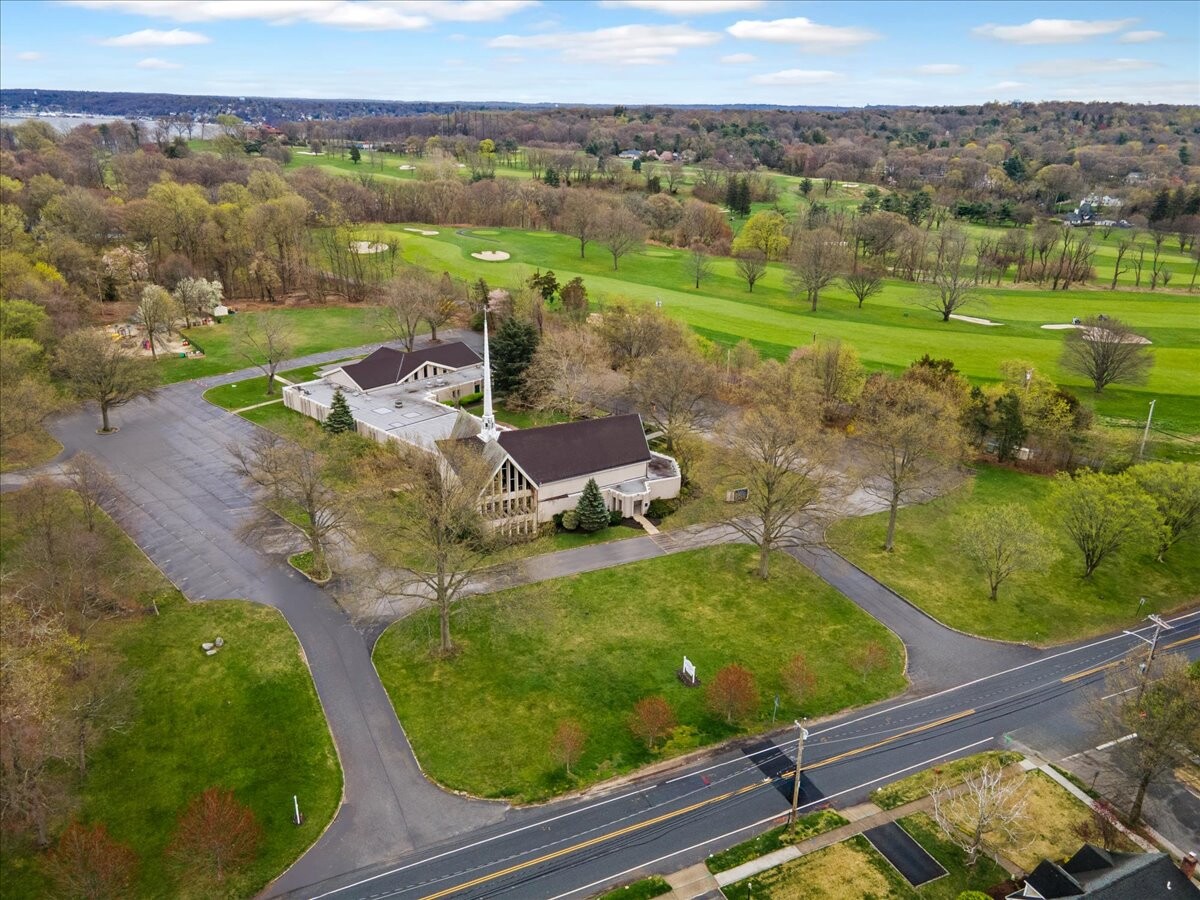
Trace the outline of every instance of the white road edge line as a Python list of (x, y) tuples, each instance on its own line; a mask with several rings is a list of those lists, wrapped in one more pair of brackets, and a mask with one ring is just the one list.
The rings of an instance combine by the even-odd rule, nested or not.
[[(929, 701), (980, 683), (1012, 673), (1031, 666), (1044, 663), (1077, 652), (1091, 649), (1129, 636), (1123, 633), (1098, 640), (1094, 642), (1033, 660), (1023, 664), (945, 689), (936, 693), (915, 698), (818, 731), (810, 731), (810, 738), (853, 725), (878, 716), (894, 712), (920, 702)], [(702, 769), (691, 771), (668, 780), (663, 784), (668, 784), (741, 762), (741, 759), (723, 761)], [(1200, 609), (1177, 617), (1168, 621), (1173, 624), (1200, 615)], [(795, 741), (786, 741), (776, 746), (782, 749)], [(1135, 631), (1148, 630), (1154, 626), (1146, 626)], [(769, 752), (770, 748), (755, 753)], [(749, 757), (756, 754), (745, 754)]]
[[(756, 828), (787, 815), (786, 810), (745, 826), (660, 857), (643, 864), (556, 896), (549, 900), (561, 900), (574, 894), (610, 883), (615, 879), (644, 870), (649, 867), (678, 855), (686, 853), (717, 841), (721, 841), (745, 831)], [(826, 802), (836, 797), (906, 773), (914, 769), (927, 766), (942, 759), (974, 748), (994, 740), (993, 736), (944, 753), (913, 765), (800, 806), (799, 810)]]

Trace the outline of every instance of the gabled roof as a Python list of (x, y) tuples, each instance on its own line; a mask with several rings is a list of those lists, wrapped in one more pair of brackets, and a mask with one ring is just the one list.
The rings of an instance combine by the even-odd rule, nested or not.
[(500, 432), (498, 443), (534, 482), (540, 485), (651, 460), (651, 456), (639, 414), (630, 414), (540, 427)]
[(1149, 898), (1170, 897), (1174, 900), (1200, 900), (1200, 891), (1164, 853), (1121, 853), (1104, 851), (1092, 845), (1086, 844), (1063, 866), (1044, 859), (1027, 878), (1024, 890), (1008, 895), (1012, 898), (1042, 897), (1046, 900), (1084, 896), (1098, 900), (1145, 900)]
[(342, 371), (347, 375), (364, 391), (399, 382), (425, 363), (434, 363), (454, 369), (480, 364), (482, 359), (463, 342), (450, 342), (407, 353), (391, 347), (380, 347), (359, 362), (342, 366)]

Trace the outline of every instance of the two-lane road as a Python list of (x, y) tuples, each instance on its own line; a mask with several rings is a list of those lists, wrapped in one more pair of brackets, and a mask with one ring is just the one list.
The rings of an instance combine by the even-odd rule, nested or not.
[[(329, 900), (511, 896), (537, 898), (583, 896), (642, 873), (674, 871), (741, 840), (786, 815), (790, 804), (795, 740), (785, 731), (778, 744), (765, 740), (734, 749), (705, 764), (686, 769), (666, 779), (608, 795), (509, 817), (507, 821), (377, 870), (365, 870), (295, 892), (291, 896)], [(1088, 726), (1074, 716), (1112, 665), (1145, 644), (1133, 637), (1117, 635), (1078, 646), (908, 702), (882, 705), (814, 727), (806, 744), (802, 804), (805, 811), (830, 803), (840, 807), (863, 800), (877, 786), (945, 759), (1009, 743), (1036, 730), (1053, 734), (1059, 743), (1080, 749), (1091, 741)], [(1160, 645), (1160, 653), (1200, 654), (1200, 616), (1199, 612), (1178, 617)]]

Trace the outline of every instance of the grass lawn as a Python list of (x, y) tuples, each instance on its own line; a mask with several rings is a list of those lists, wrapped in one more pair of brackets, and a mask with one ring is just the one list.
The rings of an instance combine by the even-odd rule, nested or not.
[[(1103, 562), (1090, 580), (1081, 580), (1082, 557), (1057, 520), (1050, 493), (1051, 480), (984, 464), (966, 484), (927, 504), (900, 510), (894, 554), (882, 551), (887, 513), (837, 522), (828, 533), (831, 546), (938, 619), (958, 629), (994, 638), (1047, 645), (1131, 626), (1153, 612), (1166, 612), (1194, 602), (1200, 592), (1200, 534), (1185, 538), (1170, 551), (1162, 564), (1147, 550), (1129, 547)], [(1001, 587), (998, 601), (989, 600), (985, 576), (957, 555), (953, 539), (955, 518), (970, 508), (1018, 502), (1049, 529), (1061, 556), (1043, 571), (1016, 574)], [(1138, 597), (1147, 597), (1146, 607), (1138, 609)]]
[[(104, 822), (113, 838), (132, 847), (140, 859), (136, 897), (249, 897), (289, 866), (321, 833), (340, 803), (341, 772), (320, 705), (293, 632), (276, 610), (243, 601), (186, 602), (113, 523), (103, 520), (102, 531), (128, 559), (129, 583), (136, 585), (147, 612), (101, 622), (88, 637), (94, 651), (110, 657), (133, 679), (131, 712), (126, 727), (97, 743), (83, 782), (64, 769), (62, 787), (82, 822)], [(186, 881), (168, 868), (163, 853), (172, 836), (175, 821), (193, 796), (214, 785), (228, 788), (256, 813), (265, 837), (257, 858), (247, 870), (222, 885)], [(39, 869), (37, 855), (24, 846), (0, 856), (0, 876), (6, 895), (26, 897), (53, 896)], [(198, 645), (219, 635), (226, 641), (223, 651), (206, 658)], [(292, 795), (297, 794), (307, 821), (298, 828), (290, 822)], [(4, 546), (11, 549), (21, 537), (5, 522)], [(150, 597), (156, 598), (159, 615), (150, 612)]]
[(725, 851), (710, 855), (706, 860), (706, 867), (714, 874), (732, 869), (786, 846), (796, 844), (847, 824), (848, 820), (833, 810), (820, 810), (800, 817), (794, 830), (785, 825), (774, 828)]
[(0, 472), (10, 472), (42, 464), (52, 459), (62, 451), (62, 445), (44, 429), (39, 427), (32, 432), (19, 438), (9, 440), (0, 463)]
[[(886, 697), (904, 688), (901, 645), (885, 628), (788, 557), (779, 556), (773, 578), (765, 583), (754, 577), (752, 548), (727, 546), (689, 552), (469, 599), (458, 606), (452, 628), (461, 653), (449, 660), (433, 657), (437, 619), (431, 609), (390, 626), (376, 646), (375, 663), (425, 772), (445, 786), (483, 796), (533, 801), (632, 770), (652, 760), (768, 726), (774, 693), (783, 696), (780, 717), (815, 716)], [(706, 712), (702, 690), (683, 688), (675, 675), (685, 653), (697, 663), (701, 680), (734, 661), (754, 672), (761, 694), (758, 712), (740, 728)], [(672, 742), (654, 754), (635, 740), (626, 725), (635, 702), (651, 695), (664, 695), (680, 723)], [(572, 779), (551, 756), (550, 741), (558, 722), (577, 719), (589, 737)], [(801, 706), (788, 699), (779, 682), (778, 669), (794, 654), (803, 652), (815, 674), (817, 688)], [(844, 660), (869, 640), (886, 647), (889, 665), (866, 677), (851, 671)]]
[[(546, 412), (534, 410), (510, 410), (502, 401), (494, 406), (494, 412), (497, 421), (518, 428), (528, 428), (565, 422), (570, 420), (568, 416), (552, 412)], [(482, 416), (482, 401), (464, 405), (463, 409), (477, 416)]]
[[(823, 292), (819, 310), (811, 312), (793, 298), (786, 284), (787, 268), (774, 262), (751, 294), (727, 257), (712, 260), (713, 274), (694, 290), (685, 269), (686, 251), (656, 246), (622, 257), (617, 272), (601, 246), (589, 245), (586, 259), (579, 258), (578, 242), (566, 235), (510, 229), (469, 230), (464, 236), (444, 227), (434, 236), (417, 235), (397, 225), (368, 225), (359, 230), (364, 237), (383, 234), (399, 244), (404, 261), (473, 281), (481, 277), (494, 286), (513, 286), (539, 269), (553, 269), (561, 282), (581, 275), (597, 305), (623, 298), (640, 304), (662, 300), (664, 310), (714, 341), (730, 345), (745, 337), (765, 355), (780, 357), (815, 338), (839, 338), (853, 345), (870, 368), (902, 368), (923, 354), (952, 358), (967, 377), (979, 382), (999, 379), (999, 364), (1006, 359), (1027, 360), (1109, 416), (1143, 420), (1149, 400), (1157, 398), (1156, 419), (1165, 428), (1192, 433), (1200, 432), (1200, 317), (1196, 316), (1197, 298), (1185, 294), (1094, 289), (1053, 292), (1023, 285), (979, 288), (979, 302), (964, 312), (1004, 323), (1003, 327), (988, 328), (960, 321), (947, 322), (914, 304), (928, 287), (895, 280), (862, 307), (838, 284)], [(1039, 327), (1099, 313), (1121, 318), (1152, 340), (1156, 363), (1146, 386), (1110, 387), (1097, 398), (1079, 376), (1063, 371), (1058, 364), (1064, 334)], [(513, 254), (510, 260), (496, 263), (476, 260), (471, 252), (500, 248)]]
[(947, 875), (914, 889), (885, 858), (874, 849), (866, 838), (860, 835), (729, 886), (724, 891), (729, 900), (747, 900), (751, 897), (778, 900), (841, 900), (845, 898), (929, 898), (933, 900), (952, 900), (965, 890), (984, 890), (1005, 880), (1007, 873), (987, 857), (980, 859), (974, 868), (968, 868), (962, 851), (944, 838), (933, 821), (922, 813), (900, 820), (900, 825), (946, 869)]
[(935, 784), (959, 784), (967, 775), (976, 773), (986, 765), (1003, 767), (1022, 760), (1022, 754), (1010, 751), (987, 751), (944, 763), (915, 773), (872, 792), (871, 801), (886, 811), (925, 797)]
[(672, 889), (669, 883), (660, 876), (650, 876), (606, 892), (598, 896), (595, 900), (646, 900), (669, 893)]
[[(353, 347), (386, 339), (387, 335), (377, 327), (374, 307), (318, 307), (314, 308), (281, 308), (278, 312), (289, 320), (294, 344), (290, 356), (297, 357), (344, 347)], [(255, 312), (245, 312), (227, 319), (221, 324), (195, 327), (182, 333), (205, 353), (205, 357), (195, 359), (163, 358), (159, 362), (164, 384), (225, 373), (249, 367), (251, 363), (237, 352), (235, 337), (238, 322), (262, 314)]]

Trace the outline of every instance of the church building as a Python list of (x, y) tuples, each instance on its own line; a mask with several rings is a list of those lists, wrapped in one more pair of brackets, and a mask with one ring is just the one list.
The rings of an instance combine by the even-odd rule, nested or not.
[[(492, 526), (510, 534), (533, 534), (556, 514), (575, 507), (587, 481), (595, 478), (609, 509), (628, 517), (644, 514), (652, 500), (678, 497), (682, 480), (675, 459), (649, 449), (640, 414), (627, 414), (524, 429), (509, 428), (495, 422), (492, 396), (486, 315), (482, 358), (462, 342), (451, 342), (409, 352), (383, 346), (359, 362), (330, 368), (315, 381), (284, 388), (284, 405), (322, 421), (328, 414), (334, 391), (341, 389), (354, 415), (358, 432), (379, 441), (400, 440), (437, 453), (444, 440), (469, 441), (492, 466), (492, 480), (480, 503)], [(478, 418), (448, 405), (461, 397), (482, 392), (482, 416)]]

